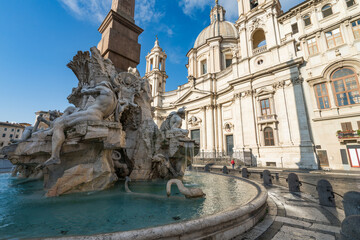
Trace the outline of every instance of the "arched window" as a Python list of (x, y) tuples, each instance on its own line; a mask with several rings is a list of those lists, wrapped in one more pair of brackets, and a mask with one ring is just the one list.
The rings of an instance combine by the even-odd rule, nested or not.
[(265, 146), (273, 146), (275, 145), (274, 138), (273, 129), (269, 127), (266, 127), (264, 130), (264, 134)]
[(327, 17), (333, 14), (332, 8), (330, 4), (325, 5), (323, 8), (322, 6), (322, 11), (321, 9), (323, 16), (323, 18)]
[(258, 29), (253, 35), (253, 48), (254, 50), (261, 47), (264, 47), (266, 51), (266, 39), (264, 31), (262, 29)]
[(332, 74), (331, 79), (335, 95), (336, 103), (338, 107), (349, 105), (356, 104), (360, 103), (359, 83), (358, 81), (357, 74), (352, 69), (348, 68), (342, 68), (337, 70)]
[(304, 25), (307, 26), (311, 25), (311, 19), (309, 15), (306, 15), (303, 17)]

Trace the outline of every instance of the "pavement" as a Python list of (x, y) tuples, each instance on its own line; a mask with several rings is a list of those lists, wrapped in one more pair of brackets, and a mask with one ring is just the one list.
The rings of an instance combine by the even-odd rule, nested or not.
[[(356, 191), (360, 192), (360, 171), (332, 171), (314, 170), (314, 171), (294, 169), (254, 168), (248, 168), (248, 171), (252, 173), (248, 179), (264, 184), (260, 174), (264, 170), (268, 170), (272, 173), (278, 173), (278, 180), (274, 175), (273, 184), (270, 186), (266, 186), (269, 195), (268, 202), (268, 212), (264, 219), (249, 231), (235, 238), (237, 240), (311, 240), (335, 240), (340, 239), (340, 226), (345, 217), (343, 209), (342, 196), (349, 191)], [(316, 186), (317, 182), (322, 179), (326, 179), (331, 183), (335, 194), (335, 199), (336, 207), (327, 207), (320, 205)], [(303, 184), (300, 188), (301, 192), (296, 193), (288, 191), (288, 186), (286, 179), (289, 173), (296, 173)], [(237, 169), (233, 170), (231, 166), (227, 166), (230, 171), (229, 175), (241, 176), (241, 169)], [(222, 171), (223, 166), (212, 165), (211, 172), (218, 172)], [(203, 169), (204, 165), (193, 165), (193, 167)]]

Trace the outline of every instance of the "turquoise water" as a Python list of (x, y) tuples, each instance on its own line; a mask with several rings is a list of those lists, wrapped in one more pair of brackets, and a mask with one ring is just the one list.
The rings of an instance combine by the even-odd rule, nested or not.
[(41, 181), (30, 182), (21, 184), (22, 180), (11, 178), (9, 174), (0, 174), (0, 239), (27, 238), (58, 236), (85, 235), (130, 230), (156, 226), (207, 216), (238, 205), (243, 205), (255, 197), (256, 190), (254, 186), (235, 179), (217, 175), (191, 172), (186, 174), (184, 181), (188, 187), (201, 187), (206, 194), (206, 199), (187, 199), (178, 192), (177, 188), (173, 185), (171, 198), (166, 197), (166, 181), (148, 182), (129, 182), (129, 188), (135, 193), (125, 193), (124, 182), (120, 182), (114, 187), (106, 191), (74, 194), (53, 198), (46, 198)]

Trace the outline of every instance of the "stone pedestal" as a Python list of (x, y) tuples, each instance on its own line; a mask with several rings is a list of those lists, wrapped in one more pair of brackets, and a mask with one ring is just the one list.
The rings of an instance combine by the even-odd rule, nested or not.
[(133, 18), (119, 10), (119, 11), (110, 10), (109, 14), (107, 16), (101, 25), (98, 30), (102, 34), (102, 38), (98, 45), (98, 49), (99, 49), (103, 57), (111, 60), (115, 66), (118, 71), (126, 71), (130, 67), (136, 68), (140, 61), (140, 54), (141, 46), (138, 42), (138, 36), (144, 31), (135, 24)]

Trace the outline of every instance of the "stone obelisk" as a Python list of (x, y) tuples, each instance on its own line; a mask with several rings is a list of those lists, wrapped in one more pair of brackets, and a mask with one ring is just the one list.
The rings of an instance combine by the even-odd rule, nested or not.
[(110, 11), (99, 28), (99, 32), (102, 34), (102, 38), (98, 45), (98, 48), (104, 57), (111, 59), (118, 71), (127, 71), (128, 67), (136, 67), (140, 61), (140, 54), (141, 46), (138, 42), (138, 36), (144, 31), (136, 25), (134, 20), (135, 4), (135, 0), (112, 0), (112, 6)]

